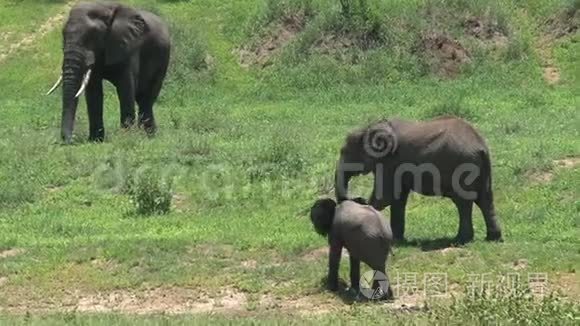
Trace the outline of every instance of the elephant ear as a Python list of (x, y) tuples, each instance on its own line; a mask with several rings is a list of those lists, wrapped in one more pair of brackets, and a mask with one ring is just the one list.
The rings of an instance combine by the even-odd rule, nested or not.
[(311, 208), (310, 215), (312, 223), (316, 232), (321, 235), (325, 236), (330, 231), (334, 217), (336, 205), (336, 201), (326, 198), (328, 199), (321, 199), (315, 202), (315, 203)]
[(145, 34), (149, 31), (149, 27), (140, 13), (137, 10), (120, 5), (114, 9), (105, 46), (105, 61), (107, 65), (115, 64), (123, 61), (129, 56), (142, 44)]
[(398, 137), (392, 125), (389, 121), (382, 121), (382, 122), (369, 126), (363, 136), (363, 144), (365, 152), (370, 156), (376, 158), (383, 158), (396, 152), (398, 148)]

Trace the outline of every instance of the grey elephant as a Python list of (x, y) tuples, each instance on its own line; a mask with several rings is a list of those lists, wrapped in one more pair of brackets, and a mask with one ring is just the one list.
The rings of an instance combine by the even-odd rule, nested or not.
[(377, 290), (370, 294), (364, 294), (369, 298), (377, 298), (375, 294), (382, 294), (378, 298), (393, 299), (393, 293), (386, 272), (387, 259), (390, 252), (393, 239), (391, 230), (381, 213), (369, 206), (350, 200), (344, 201), (338, 205), (331, 199), (320, 199), (311, 208), (310, 215), (315, 231), (320, 235), (328, 237), (329, 247), (329, 260), (327, 286), (329, 290), (334, 291), (338, 290), (338, 272), (343, 247), (348, 250), (350, 259), (350, 274), (351, 288), (358, 292), (360, 288), (360, 262), (362, 261), (374, 270), (382, 273), (374, 273), (375, 276), (379, 275), (385, 278), (373, 277), (372, 289)]
[(460, 118), (445, 116), (428, 121), (418, 122), (395, 119), (379, 121), (349, 134), (341, 150), (335, 174), (335, 189), (338, 202), (348, 199), (348, 185), (351, 177), (362, 174), (374, 173), (374, 187), (369, 202), (375, 209), (382, 210), (390, 205), (392, 231), (396, 241), (404, 240), (405, 224), (405, 209), (409, 193), (413, 191), (429, 196), (439, 196), (451, 198), (459, 211), (459, 229), (455, 241), (459, 243), (465, 243), (473, 240), (472, 209), (474, 202), (482, 210), (487, 230), (487, 240), (502, 241), (502, 235), (494, 207), (490, 153), (485, 141), (479, 133), (468, 123)]
[(76, 110), (79, 97), (85, 90), (89, 124), (89, 140), (94, 141), (103, 141), (105, 134), (103, 122), (103, 79), (110, 81), (116, 88), (120, 104), (121, 122), (122, 127), (131, 127), (135, 120), (135, 101), (139, 106), (139, 124), (149, 133), (154, 133), (156, 129), (153, 107), (162, 87), (170, 59), (170, 37), (168, 28), (164, 22), (154, 14), (119, 4), (103, 2), (81, 2), (72, 8), (63, 30), (63, 60), (61, 77), (47, 94), (51, 93), (62, 83), (63, 87), (62, 104), (61, 137), (65, 143), (71, 143)]

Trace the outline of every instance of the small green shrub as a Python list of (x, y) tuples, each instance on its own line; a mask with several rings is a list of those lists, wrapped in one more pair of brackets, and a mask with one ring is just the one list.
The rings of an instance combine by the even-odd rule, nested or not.
[(170, 211), (172, 196), (172, 180), (169, 178), (163, 178), (157, 170), (149, 168), (141, 170), (130, 179), (129, 186), (129, 193), (131, 200), (135, 206), (137, 214), (142, 215), (165, 214)]

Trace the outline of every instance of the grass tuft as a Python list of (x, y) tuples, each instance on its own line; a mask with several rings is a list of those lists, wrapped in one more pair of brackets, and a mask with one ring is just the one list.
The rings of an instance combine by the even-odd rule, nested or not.
[(168, 214), (171, 207), (173, 180), (167, 177), (162, 177), (160, 173), (155, 169), (151, 168), (142, 168), (131, 178), (129, 179), (128, 192), (135, 207), (137, 214), (141, 215)]
[(265, 179), (292, 178), (301, 174), (305, 167), (306, 163), (306, 159), (300, 149), (298, 140), (294, 134), (283, 130), (272, 137), (268, 145), (262, 148), (254, 159), (249, 162), (247, 170), (251, 181), (257, 181)]

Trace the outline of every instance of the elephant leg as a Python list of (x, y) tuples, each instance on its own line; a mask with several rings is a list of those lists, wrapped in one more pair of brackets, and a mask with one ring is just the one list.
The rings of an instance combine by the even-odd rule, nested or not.
[(358, 292), (360, 288), (360, 260), (354, 258), (351, 254), (350, 259), (350, 274), (351, 288)]
[(491, 241), (502, 241), (502, 234), (501, 229), (497, 220), (493, 199), (493, 193), (486, 193), (481, 196), (476, 202), (482, 213), (486, 225), (487, 233), (486, 240)]
[(119, 99), (120, 105), (121, 121), (121, 125), (124, 129), (133, 126), (135, 119), (135, 81), (131, 74), (127, 73), (120, 82), (117, 83), (117, 92)]
[(383, 300), (393, 300), (394, 298), (394, 293), (392, 289), (390, 280), (387, 273), (386, 274), (386, 270), (383, 270), (382, 272), (385, 276), (386, 285), (386, 289), (384, 288), (385, 286), (383, 286), (383, 289), (382, 290), (384, 295), (380, 298)]
[(156, 125), (155, 120), (153, 113), (153, 100), (146, 98), (138, 98), (137, 101), (139, 105), (139, 122), (138, 120), (139, 127), (143, 127), (147, 133), (151, 135), (155, 133), (156, 129)]
[(374, 273), (372, 288), (375, 294), (373, 298), (374, 299), (386, 300), (390, 300), (394, 297), (390, 282), (386, 272), (385, 264), (383, 264), (377, 268)]
[(392, 201), (390, 208), (391, 214), (391, 227), (395, 241), (404, 241), (405, 225), (405, 213), (406, 207), (409, 191), (405, 191), (400, 194), (399, 198)]
[(100, 142), (104, 141), (104, 137), (105, 133), (103, 119), (103, 91), (102, 80), (96, 76), (92, 77), (86, 89), (86, 103), (88, 112), (89, 128), (89, 141)]
[(471, 201), (460, 199), (453, 199), (454, 202), (458, 210), (459, 214), (459, 228), (458, 233), (455, 240), (457, 243), (464, 244), (473, 240), (474, 234), (473, 226), (472, 221), (472, 214), (473, 202)]
[[(153, 107), (161, 90), (166, 73), (167, 67), (162, 67), (155, 76), (154, 79), (149, 86), (143, 89), (140, 93), (137, 99), (139, 106), (139, 126), (144, 128), (149, 135), (156, 133), (156, 125), (153, 111)], [(168, 53), (166, 60), (168, 60)]]
[(339, 268), (342, 251), (342, 243), (336, 240), (332, 240), (330, 243), (329, 258), (329, 266), (327, 282), (327, 286), (329, 290), (334, 291), (338, 291), (338, 284)]

